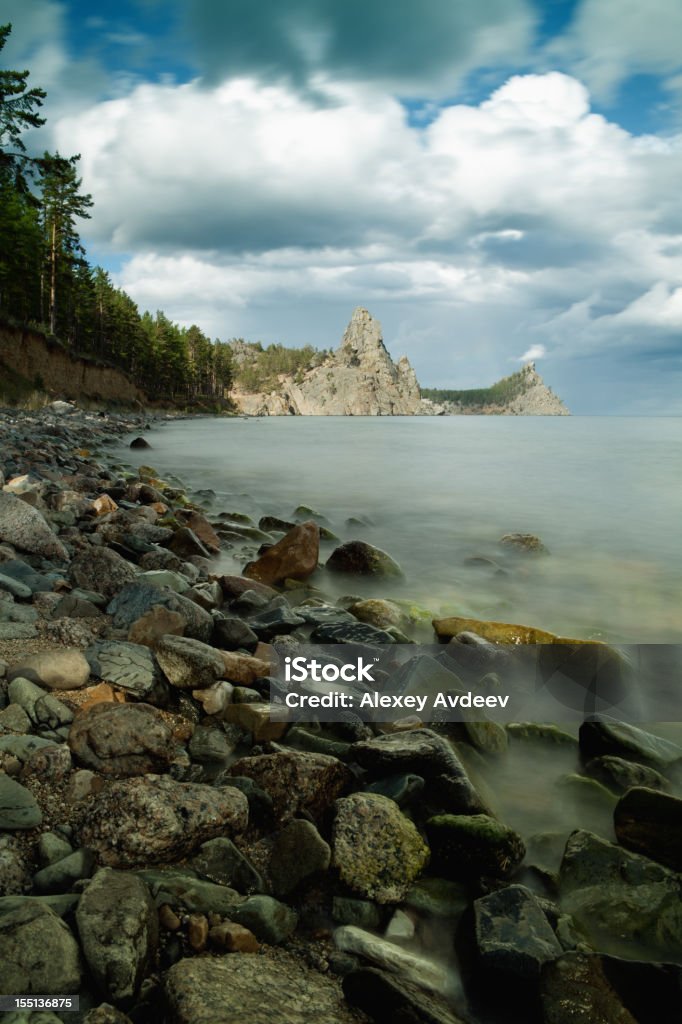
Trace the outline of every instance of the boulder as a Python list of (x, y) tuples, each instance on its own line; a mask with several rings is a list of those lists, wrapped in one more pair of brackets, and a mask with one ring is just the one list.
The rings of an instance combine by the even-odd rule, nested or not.
[(293, 751), (281, 751), (276, 753), (243, 758), (234, 763), (230, 768), (230, 775), (251, 778), (270, 798), (278, 818), (290, 818), (303, 811), (318, 818), (352, 782), (352, 775), (347, 766), (333, 757), (321, 754)]
[(331, 976), (312, 971), (300, 959), (282, 951), (272, 952), (267, 956), (233, 955), (221, 957), (184, 959), (170, 968), (164, 980), (165, 994), (174, 1024), (232, 1024), (237, 1020), (250, 1024), (309, 1024), (313, 1021), (338, 1024), (356, 1024), (358, 1018), (345, 1004), (338, 982)]
[(331, 861), (331, 850), (311, 821), (296, 819), (291, 821), (276, 834), (272, 848), (269, 869), (274, 891), (278, 895), (286, 895), (296, 889), (300, 883), (316, 873), (327, 871)]
[(217, 836), (242, 832), (248, 822), (248, 800), (234, 787), (216, 788), (204, 784), (180, 783), (166, 777), (146, 776), (113, 783), (97, 795), (97, 800), (89, 808), (81, 829), (81, 842), (96, 852), (101, 864), (115, 867), (174, 861), (189, 855), (204, 842)]
[(58, 561), (68, 561), (69, 553), (50, 527), (41, 513), (19, 497), (11, 493), (0, 490), (0, 540), (12, 545), (20, 550)]
[(343, 882), (360, 894), (379, 903), (398, 903), (403, 899), (411, 884), (429, 861), (429, 849), (412, 822), (405, 817), (393, 801), (377, 794), (356, 793), (337, 801), (332, 839), (333, 861)]
[(355, 540), (340, 545), (333, 551), (326, 563), (326, 567), (328, 571), (353, 575), (391, 577), (399, 577), (403, 575), (400, 567), (386, 552), (363, 541)]
[(425, 825), (433, 855), (434, 865), (447, 877), (457, 880), (469, 880), (484, 876), (507, 878), (515, 871), (525, 856), (525, 845), (520, 835), (506, 826), (485, 814), (465, 815), (444, 814), (431, 817)]
[(72, 690), (84, 687), (90, 679), (90, 666), (83, 652), (76, 648), (61, 648), (48, 651), (42, 651), (25, 656), (10, 666), (7, 676), (10, 681), (20, 677), (52, 690)]
[(605, 755), (591, 759), (585, 766), (586, 773), (617, 793), (623, 793), (633, 787), (644, 787), (661, 791), (665, 791), (669, 788), (669, 784), (665, 777), (652, 768), (611, 755)]
[(180, 689), (199, 689), (211, 686), (224, 675), (224, 660), (220, 652), (198, 640), (186, 637), (168, 635), (161, 638), (156, 649), (156, 660), (173, 687)]
[(162, 590), (150, 584), (134, 582), (125, 585), (108, 604), (107, 611), (113, 617), (112, 621), (115, 628), (128, 630), (145, 613), (156, 606), (161, 606), (178, 613), (183, 617), (187, 624), (183, 635), (205, 642), (210, 639), (213, 629), (213, 621), (211, 615), (194, 602), (188, 600), (181, 595)]
[(113, 597), (124, 585), (133, 581), (137, 574), (132, 564), (111, 548), (91, 546), (76, 557), (71, 563), (69, 577), (77, 586), (87, 590), (91, 590), (108, 598)]
[(520, 885), (512, 885), (474, 900), (474, 917), (475, 937), (480, 967), (495, 979), (504, 983), (505, 978), (514, 980), (538, 981), (543, 964), (562, 955), (562, 947), (555, 935), (539, 902), (530, 890)]
[(634, 852), (642, 854), (677, 872), (682, 872), (682, 799), (651, 789), (638, 787), (629, 789), (620, 799), (614, 811), (614, 827), (619, 843)]
[(49, 906), (42, 902), (28, 899), (21, 901), (17, 908), (0, 915), (0, 992), (7, 994), (31, 994), (52, 995), (77, 993), (81, 987), (82, 969), (78, 945), (69, 928)]
[(647, 858), (628, 851), (586, 831), (576, 831), (568, 838), (560, 871), (561, 910), (571, 915), (578, 926), (597, 950), (619, 956), (652, 958), (678, 963), (682, 962), (682, 879), (679, 875)]
[(167, 770), (175, 755), (175, 744), (171, 728), (157, 709), (147, 704), (98, 703), (77, 714), (69, 733), (69, 747), (79, 764), (112, 778), (126, 778)]
[(579, 732), (580, 751), (586, 756), (591, 758), (603, 755), (612, 755), (636, 762), (664, 772), (682, 764), (682, 748), (669, 740), (659, 737), (640, 728), (611, 718), (601, 717), (582, 722)]
[(187, 623), (181, 614), (160, 606), (154, 606), (131, 625), (128, 634), (128, 640), (133, 644), (155, 649), (162, 637), (168, 635), (183, 636)]
[(282, 583), (288, 578), (295, 579), (307, 579), (317, 567), (319, 554), (319, 527), (314, 521), (307, 521), (291, 529), (280, 541), (268, 548), (260, 558), (244, 567), (244, 576), (267, 585)]
[(85, 958), (96, 982), (105, 995), (117, 1003), (129, 1003), (138, 992), (141, 982), (153, 967), (158, 941), (158, 921), (156, 908), (146, 883), (133, 874), (105, 868), (99, 870), (83, 892), (76, 911), (76, 921), (81, 944)]
[(21, 830), (34, 828), (42, 822), (42, 813), (32, 793), (25, 787), (4, 773), (0, 771), (0, 830)]

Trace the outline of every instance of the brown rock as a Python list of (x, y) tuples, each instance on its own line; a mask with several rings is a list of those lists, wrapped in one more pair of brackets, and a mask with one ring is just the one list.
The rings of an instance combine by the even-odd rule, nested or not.
[(248, 579), (243, 576), (224, 575), (213, 577), (219, 582), (225, 597), (232, 599), (237, 598), (247, 591), (253, 591), (268, 599), (278, 596), (278, 591), (267, 585), (256, 580)]
[(82, 765), (114, 778), (124, 778), (164, 770), (170, 765), (175, 752), (171, 730), (158, 710), (150, 705), (137, 704), (99, 703), (77, 714), (69, 733), (69, 745), (74, 756)]
[(178, 931), (182, 923), (180, 919), (169, 904), (162, 904), (159, 908), (158, 916), (160, 925), (167, 930), (172, 931)]
[(182, 559), (186, 560), (194, 556), (210, 557), (210, 551), (201, 541), (194, 531), (186, 527), (182, 527), (175, 531), (167, 546), (169, 550)]
[(128, 636), (128, 641), (155, 649), (162, 636), (166, 635), (183, 636), (187, 623), (184, 617), (178, 612), (173, 611), (161, 605), (153, 607), (133, 623), (129, 629)]
[(271, 796), (279, 818), (291, 817), (298, 812), (306, 811), (314, 817), (318, 816), (332, 804), (352, 782), (352, 775), (347, 766), (337, 759), (323, 754), (292, 751), (282, 751), (275, 753), (240, 759), (230, 767), (231, 775), (250, 777)]
[(224, 677), (232, 683), (248, 686), (252, 685), (256, 680), (269, 675), (271, 671), (271, 661), (255, 657), (226, 651), (220, 651), (225, 666)]
[(192, 914), (189, 916), (188, 931), (188, 939), (190, 947), (196, 952), (203, 952), (206, 948), (208, 944), (209, 927), (207, 918), (202, 914)]
[(102, 494), (92, 502), (92, 508), (97, 516), (101, 516), (114, 511), (118, 508), (116, 502), (107, 494)]
[(107, 703), (125, 703), (125, 694), (116, 690), (107, 683), (101, 683), (94, 686), (86, 688), (80, 692), (84, 695), (87, 695), (87, 699), (81, 704), (79, 709), (82, 713), (98, 704)]
[(220, 539), (215, 531), (204, 515), (196, 511), (179, 510), (176, 514), (178, 521), (182, 522), (184, 526), (192, 530), (209, 551), (216, 553), (219, 551), (221, 544)]
[(224, 922), (211, 928), (209, 933), (209, 937), (212, 944), (229, 952), (254, 953), (259, 951), (260, 945), (253, 933), (246, 928), (236, 923), (230, 922)]
[(248, 564), (244, 570), (244, 575), (250, 579), (271, 585), (284, 582), (287, 578), (296, 579), (306, 579), (317, 567), (319, 555), (319, 525), (310, 520), (293, 528), (278, 542), (271, 547), (256, 561)]
[(90, 807), (80, 833), (80, 842), (94, 851), (103, 865), (135, 867), (180, 860), (189, 855), (202, 843), (219, 836), (231, 836), (244, 830), (248, 821), (248, 802), (244, 794), (234, 787), (214, 788), (209, 785), (177, 782), (169, 778), (151, 775), (114, 782), (101, 792)]
[(273, 720), (271, 716), (271, 705), (267, 703), (244, 703), (242, 704), (229, 704), (225, 709), (223, 715), (224, 720), (233, 724), (237, 725), (245, 731), (251, 733), (254, 743), (276, 740), (282, 737), (287, 730), (288, 722)]

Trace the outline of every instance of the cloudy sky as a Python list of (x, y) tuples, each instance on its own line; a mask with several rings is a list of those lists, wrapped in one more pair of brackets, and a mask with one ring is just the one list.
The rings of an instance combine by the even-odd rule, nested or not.
[(331, 347), (337, 344), (354, 306), (363, 305), (381, 320), (390, 353), (409, 356), (424, 386), (473, 387), (489, 384), (533, 357), (541, 373), (576, 413), (682, 414), (682, 4), (677, 0), (252, 0), (2, 0), (1, 19), (15, 27), (2, 59), (6, 66), (31, 69), (31, 84), (45, 87), (48, 123), (31, 145), (80, 154), (84, 185), (97, 204), (82, 232), (91, 260), (105, 266), (143, 308), (161, 309), (181, 323), (198, 323), (212, 336)]

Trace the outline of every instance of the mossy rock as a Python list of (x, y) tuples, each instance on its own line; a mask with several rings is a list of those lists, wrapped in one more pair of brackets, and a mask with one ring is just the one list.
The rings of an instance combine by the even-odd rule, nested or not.
[(549, 745), (571, 747), (575, 747), (577, 753), (578, 742), (576, 738), (558, 727), (550, 724), (525, 723), (509, 723), (506, 728), (509, 737), (515, 740), (544, 743)]
[(432, 817), (426, 822), (426, 829), (433, 856), (434, 866), (448, 878), (465, 880), (483, 876), (508, 878), (519, 865), (525, 855), (525, 845), (520, 835), (488, 815), (455, 815), (445, 814)]

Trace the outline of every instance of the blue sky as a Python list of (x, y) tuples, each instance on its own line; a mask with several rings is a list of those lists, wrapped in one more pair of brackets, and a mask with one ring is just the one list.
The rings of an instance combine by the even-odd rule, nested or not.
[(3, 57), (7, 66), (31, 68), (31, 83), (47, 89), (46, 125), (28, 144), (80, 155), (85, 188), (95, 199), (92, 219), (82, 226), (88, 251), (143, 308), (160, 309), (183, 323), (197, 322), (212, 335), (334, 347), (355, 305), (364, 305), (380, 319), (392, 355), (408, 354), (424, 386), (473, 387), (489, 383), (534, 357), (542, 375), (577, 413), (682, 414), (682, 202), (682, 7), (677, 0), (485, 0), (286, 0), (119, 0), (115, 3), (3, 0), (2, 19), (15, 27)]

